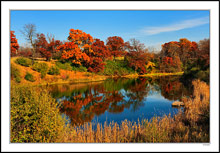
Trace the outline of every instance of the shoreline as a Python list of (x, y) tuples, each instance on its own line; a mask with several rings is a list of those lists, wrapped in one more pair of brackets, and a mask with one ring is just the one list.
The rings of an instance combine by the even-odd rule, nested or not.
[[(65, 84), (73, 84), (86, 83), (99, 82), (104, 81), (110, 78), (130, 78), (147, 77), (151, 77), (166, 76), (183, 75), (184, 72), (178, 72), (176, 73), (153, 73), (141, 75), (131, 74), (132, 75), (118, 76), (100, 76), (100, 79), (88, 78), (80, 79), (82, 78), (66, 81), (50, 82), (44, 82), (37, 84), (26, 83), (21, 85), (22, 86), (27, 86), (25, 85), (32, 86), (43, 86), (48, 85)], [(17, 84), (15, 85), (19, 85), (21, 84)]]

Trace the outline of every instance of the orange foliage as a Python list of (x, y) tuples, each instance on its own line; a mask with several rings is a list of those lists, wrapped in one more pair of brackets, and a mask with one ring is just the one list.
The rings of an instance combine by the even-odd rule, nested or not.
[(62, 51), (62, 59), (69, 60), (73, 63), (77, 65), (81, 65), (84, 62), (88, 62), (90, 59), (91, 58), (87, 55), (92, 52), (93, 52), (91, 48), (91, 43), (92, 45), (93, 40), (92, 36), (90, 34), (86, 34), (86, 33), (82, 31), (77, 29), (77, 30), (72, 29), (71, 28), (69, 33), (68, 40), (71, 42), (67, 42), (62, 45), (58, 46), (57, 51)]

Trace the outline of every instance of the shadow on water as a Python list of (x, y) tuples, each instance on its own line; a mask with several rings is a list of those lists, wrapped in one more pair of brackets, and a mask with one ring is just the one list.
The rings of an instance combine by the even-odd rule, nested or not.
[(81, 125), (87, 122), (98, 122), (102, 124), (106, 121), (109, 122), (113, 121), (119, 123), (126, 119), (132, 121), (137, 121), (142, 119), (146, 119), (150, 120), (153, 116), (161, 116), (171, 114), (171, 117), (178, 112), (178, 108), (173, 108), (171, 105), (173, 101), (178, 100), (185, 96), (188, 97), (193, 93), (190, 87), (186, 88), (183, 83), (179, 81), (179, 77), (175, 76), (165, 76), (161, 77), (149, 77), (133, 79), (120, 78), (110, 79), (97, 83), (58, 85), (54, 85), (50, 86), (50, 88), (52, 95), (61, 105), (60, 112), (66, 116), (72, 125)]

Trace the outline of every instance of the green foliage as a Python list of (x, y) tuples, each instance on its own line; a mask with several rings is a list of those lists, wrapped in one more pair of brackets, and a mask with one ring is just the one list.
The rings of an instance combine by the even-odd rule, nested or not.
[(199, 79), (207, 83), (209, 83), (210, 70), (208, 66), (208, 68), (204, 66), (205, 65), (198, 62), (199, 63), (195, 62), (192, 62), (194, 63), (189, 63), (186, 65), (185, 65), (184, 69), (184, 73), (182, 77), (182, 79), (188, 80)]
[(80, 65), (79, 67), (73, 66), (72, 70), (73, 69), (75, 71), (83, 72), (87, 72), (87, 68), (83, 66)]
[(48, 65), (45, 63), (35, 63), (32, 68), (34, 70), (41, 73), (41, 78), (44, 78), (46, 75), (48, 71)]
[(60, 70), (57, 66), (54, 66), (50, 67), (50, 68), (48, 72), (48, 74), (53, 75), (59, 75), (60, 74)]
[(121, 76), (130, 74), (134, 74), (136, 72), (131, 68), (129, 68), (125, 62), (121, 60), (122, 61), (117, 60), (113, 61), (111, 60), (107, 60), (106, 63), (104, 70), (102, 74), (107, 75), (117, 75)]
[(10, 101), (11, 106), (10, 125), (10, 142), (30, 142), (34, 143), (39, 142), (57, 142), (58, 137), (63, 133), (63, 129), (65, 125), (65, 121), (64, 120), (59, 113), (59, 109), (58, 105), (49, 93), (47, 89), (32, 87), (20, 87), (12, 86), (11, 91), (11, 103)]
[(55, 65), (61, 69), (68, 70), (72, 70), (73, 69), (71, 65), (71, 63), (67, 62), (63, 63), (59, 61), (58, 61), (55, 63), (57, 64)]
[(15, 63), (20, 64), (20, 65), (28, 67), (32, 65), (32, 60), (28, 58), (20, 57), (21, 58), (17, 58), (15, 61)]
[(16, 82), (19, 83), (21, 82), (21, 77), (19, 69), (17, 67), (16, 68), (14, 64), (11, 64), (11, 77), (13, 80), (14, 78)]
[(26, 71), (25, 79), (29, 81), (34, 82), (35, 81), (34, 77), (31, 73), (27, 72)]

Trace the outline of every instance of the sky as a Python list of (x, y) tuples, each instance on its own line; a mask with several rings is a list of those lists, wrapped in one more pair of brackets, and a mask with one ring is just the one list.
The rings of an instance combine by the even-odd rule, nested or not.
[(22, 46), (27, 42), (21, 32), (25, 24), (36, 24), (37, 33), (42, 33), (46, 35), (49, 33), (54, 35), (56, 40), (67, 40), (70, 29), (79, 29), (89, 34), (95, 38), (101, 39), (104, 43), (109, 36), (118, 36), (123, 37), (124, 41), (128, 41), (132, 38), (134, 38), (145, 44), (146, 47), (154, 48), (158, 51), (160, 49), (162, 44), (171, 41), (177, 41), (181, 38), (187, 38), (188, 40), (197, 42), (205, 38), (209, 38), (209, 16), (210, 12), (206, 10), (202, 11), (160, 11), (156, 10), (152, 11), (141, 10), (125, 11), (109, 11), (105, 10), (101, 11), (82, 11), (84, 10), (76, 11), (37, 11), (31, 10), (27, 11), (19, 10), (12, 10), (10, 13), (11, 16), (10, 21), (10, 29), (14, 31), (19, 44)]

